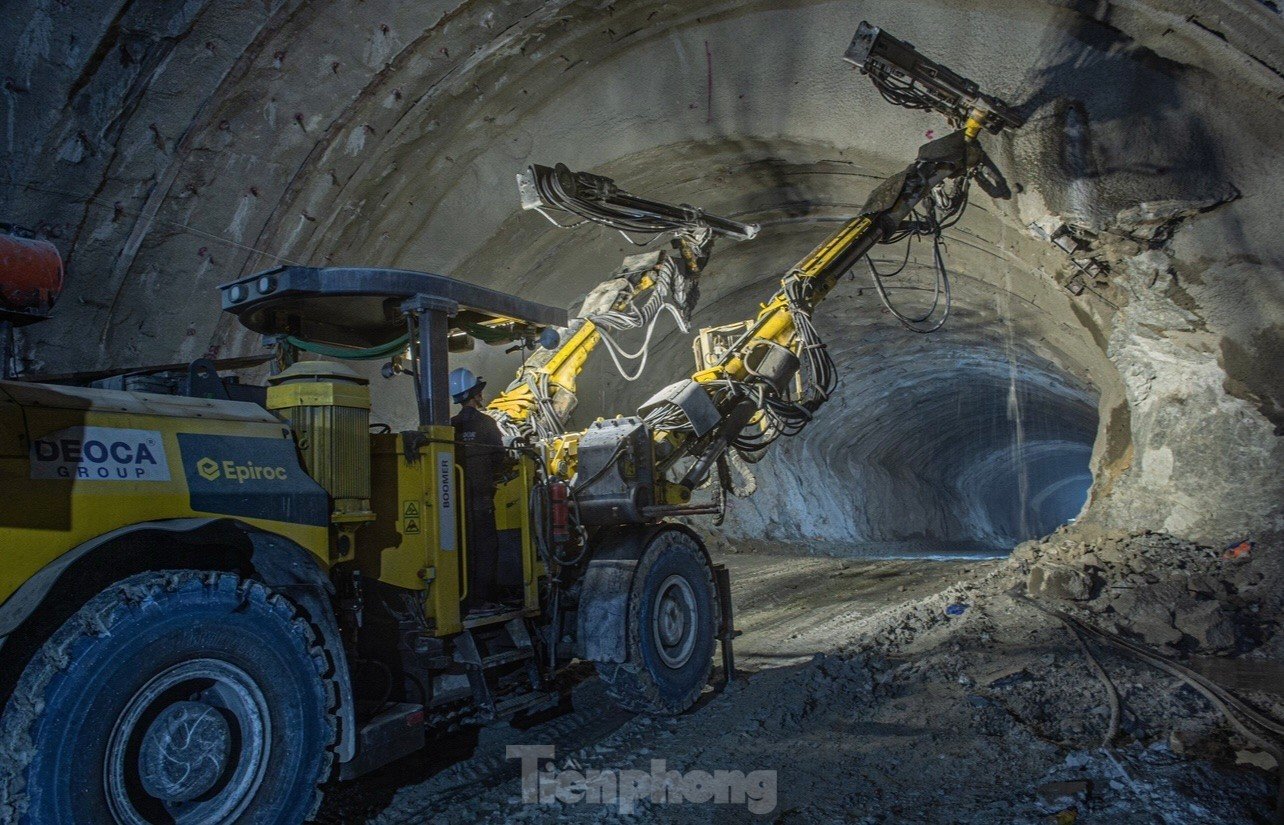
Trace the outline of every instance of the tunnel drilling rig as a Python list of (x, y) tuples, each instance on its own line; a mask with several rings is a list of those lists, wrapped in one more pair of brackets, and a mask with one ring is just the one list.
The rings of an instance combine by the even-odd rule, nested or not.
[[(938, 328), (948, 313), (949, 283), (938, 240), (965, 209), (971, 182), (999, 198), (1007, 189), (978, 139), (1022, 124), (1006, 104), (876, 28), (863, 23), (846, 55), (890, 103), (944, 114), (957, 130), (922, 146), (914, 162), (876, 187), (860, 211), (788, 271), (754, 319), (698, 331), (694, 372), (657, 392), (634, 414), (568, 430), (579, 375), (592, 351), (603, 346), (627, 378), (640, 374), (655, 325), (668, 315), (685, 333), (715, 239), (752, 239), (757, 226), (629, 194), (607, 177), (535, 165), (518, 177), (522, 204), (560, 224), (563, 215), (635, 236), (670, 236), (672, 247), (631, 257), (569, 317), (565, 311), (438, 275), (389, 269), (280, 267), (221, 286), (222, 308), (271, 343), (276, 366), (265, 388), (218, 373), (247, 363), (210, 362), (0, 385), (0, 651), (0, 689), (7, 701), (0, 723), (0, 820), (30, 822), (299, 822), (316, 810), (319, 782), (361, 774), (423, 746), (430, 732), (460, 724), (535, 715), (558, 704), (571, 659), (591, 660), (616, 700), (633, 711), (674, 715), (690, 708), (709, 681), (717, 640), (730, 677), (733, 624), (726, 569), (712, 563), (698, 535), (673, 517), (721, 513), (734, 470), (758, 460), (776, 439), (800, 432), (834, 391), (838, 374), (811, 317), (842, 276), (880, 243), (932, 238), (940, 299), (921, 317), (888, 308), (916, 332)], [(503, 469), (494, 492), (499, 582), (509, 595), (504, 609), (469, 613), (466, 599), (475, 526), (465, 514), (462, 453), (449, 422), (448, 354), (475, 341), (520, 344), (531, 352), (514, 382), (487, 406), (503, 433)], [(340, 362), (353, 358), (386, 360), (385, 376), (409, 375), (414, 382), (420, 426), (401, 433), (371, 422), (369, 380)], [(644, 343), (631, 353), (616, 336), (640, 329)]]

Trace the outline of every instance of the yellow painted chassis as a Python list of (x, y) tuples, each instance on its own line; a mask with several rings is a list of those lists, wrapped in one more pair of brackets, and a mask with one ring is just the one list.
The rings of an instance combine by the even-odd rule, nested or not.
[[(233, 520), (249, 531), (268, 533), (310, 555), (324, 570), (339, 562), (352, 562), (365, 576), (424, 595), (425, 615), (439, 637), (461, 631), (460, 600), (465, 596), (467, 541), (461, 502), (448, 500), (462, 492), (451, 427), (433, 427), (407, 440), (402, 434), (372, 435), (372, 507), (376, 517), (356, 532), (356, 542), (343, 553), (338, 529), (328, 524), (303, 524), (193, 508), (187, 469), (178, 441), (179, 434), (244, 439), (291, 440), (291, 432), (281, 421), (254, 404), (178, 397), (4, 382), (0, 384), (0, 498), (0, 616), (13, 595), (66, 554), (128, 529), (192, 519)], [(121, 431), (158, 433), (162, 441), (168, 480), (33, 478), (32, 441), (84, 427)], [(524, 606), (529, 615), (538, 614), (538, 578), (543, 572), (535, 554), (528, 507), (535, 466), (530, 454), (519, 456), (495, 495), (498, 529), (516, 531), (522, 554)], [(303, 474), (297, 462), (285, 472)], [(449, 473), (449, 483), (442, 485), (442, 469)]]

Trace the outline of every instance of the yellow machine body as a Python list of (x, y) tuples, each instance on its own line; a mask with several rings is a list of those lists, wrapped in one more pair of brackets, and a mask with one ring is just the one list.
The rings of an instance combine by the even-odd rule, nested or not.
[(248, 403), (0, 381), (0, 490), (0, 573), (0, 603), (62, 554), (114, 531), (148, 522), (205, 517), (232, 519), (292, 541), (328, 564), (330, 543), (324, 491), (302, 470), (289, 428), (260, 407)]
[[(467, 595), (468, 534), (464, 512), (462, 469), (457, 463), (453, 428), (448, 426), (426, 427), (417, 434), (379, 434), (372, 436), (372, 502), (375, 518), (356, 533), (355, 563), (365, 577), (422, 594), (425, 612), (436, 636), (448, 636), (463, 630), (460, 603)], [(496, 522), (501, 536), (520, 547), (525, 613), (536, 616), (539, 610), (537, 579), (540, 574), (529, 518), (529, 495), (536, 471), (531, 457), (520, 457), (513, 475), (498, 486), (496, 494)]]
[[(269, 389), (269, 402), (291, 427), (254, 404), (173, 396), (0, 382), (0, 486), (22, 494), (0, 496), (0, 603), (62, 554), (110, 533), (140, 524), (186, 518), (229, 518), (289, 540), (305, 548), (326, 566), (351, 560), (365, 576), (424, 595), (424, 612), (439, 637), (462, 630), (460, 600), (466, 596), (467, 530), (463, 513), (461, 465), (457, 464), (453, 428), (444, 425), (406, 434), (369, 434), (368, 388), (348, 380), (298, 380), (298, 371)], [(536, 472), (533, 458), (522, 455), (495, 493), (497, 527), (506, 544), (520, 552), (525, 612), (538, 614), (538, 578), (542, 573), (530, 527), (529, 496)]]
[(297, 362), (270, 379), (266, 407), (290, 423), (306, 470), (331, 496), (333, 509), (331, 515), (337, 534), (333, 547), (333, 562), (351, 559), (355, 532), (360, 525), (375, 518), (371, 510), (370, 397), (368, 381), (349, 368), (337, 362), (311, 360)]

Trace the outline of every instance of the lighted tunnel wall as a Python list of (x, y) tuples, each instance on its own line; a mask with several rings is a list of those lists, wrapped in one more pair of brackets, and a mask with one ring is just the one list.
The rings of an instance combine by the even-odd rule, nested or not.
[[(1284, 39), (1279, 14), (1267, 5), (1142, 1), (1110, 5), (1014, 0), (903, 2), (423, 2), (316, 0), (206, 2), (14, 0), (2, 32), (0, 218), (49, 233), (65, 254), (73, 280), (53, 322), (23, 335), (24, 364), (35, 372), (257, 352), (260, 342), (217, 314), (213, 286), (278, 261), (391, 265), (443, 272), (561, 304), (602, 278), (629, 248), (605, 231), (560, 232), (517, 207), (512, 174), (526, 163), (559, 161), (615, 175), (633, 189), (764, 222), (758, 242), (720, 246), (706, 280), (698, 325), (748, 318), (782, 271), (857, 207), (877, 180), (901, 167), (942, 121), (889, 106), (839, 57), (860, 18), (870, 19), (1021, 106), (1030, 123), (1014, 137), (986, 141), (1019, 194), (1002, 205), (978, 195), (966, 220), (946, 236), (956, 284), (956, 317), (944, 334), (919, 338), (893, 325), (857, 273), (817, 315), (843, 374), (843, 386), (810, 430), (760, 465), (760, 494), (733, 507), (727, 533), (874, 544), (1006, 544), (1065, 516), (1082, 486), (1086, 449), (1094, 484), (1080, 526), (1163, 529), (1206, 541), (1281, 529), (1280, 385), (1283, 244), (1274, 221), (1284, 168), (1279, 162)], [(585, 384), (584, 414), (624, 410), (690, 364), (685, 336), (666, 336), (641, 386), (624, 387), (596, 369)], [(1078, 297), (1064, 289), (1066, 257), (1028, 227), (1039, 219), (1075, 222), (1110, 271)], [(382, 415), (407, 424), (402, 386), (381, 391)], [(929, 258), (921, 247), (911, 258), (909, 287), (926, 285)], [(1007, 414), (1013, 388), (1023, 415)]]
[[(821, 540), (814, 548), (828, 552), (999, 552), (1075, 519), (1086, 501), (1090, 480), (1089, 464), (1096, 428), (1095, 399), (1081, 387), (1062, 386), (1057, 369), (1023, 364), (1013, 384), (995, 354), (976, 346), (962, 352), (946, 344), (942, 356), (957, 356), (957, 365), (903, 361), (890, 368), (899, 373), (888, 397), (861, 400), (859, 389), (842, 393), (826, 416), (853, 417), (855, 422), (818, 427), (780, 449), (760, 471), (763, 487), (751, 499), (733, 501), (728, 528), (733, 538), (793, 544)], [(1007, 402), (1014, 393), (1021, 400), (1014, 406)]]

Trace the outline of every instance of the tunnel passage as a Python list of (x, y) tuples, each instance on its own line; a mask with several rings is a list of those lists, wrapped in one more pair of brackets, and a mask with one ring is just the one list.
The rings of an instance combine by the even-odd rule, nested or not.
[(733, 501), (726, 530), (738, 539), (760, 538), (828, 553), (876, 554), (961, 553), (1001, 554), (1025, 539), (1043, 535), (1076, 518), (1086, 501), (1091, 479), (1089, 466), (1097, 424), (1094, 391), (1071, 380), (1055, 364), (1023, 358), (1008, 363), (1005, 353), (980, 341), (939, 341), (890, 358), (873, 350), (848, 353), (854, 371), (814, 428), (767, 459), (758, 471), (763, 483), (754, 498)]
[[(1071, 298), (1041, 271), (1049, 259), (1047, 250), (1007, 225), (993, 205), (979, 202), (944, 239), (953, 297), (952, 317), (941, 331), (923, 336), (902, 328), (884, 309), (863, 266), (849, 274), (815, 313), (814, 319), (837, 365), (840, 387), (799, 437), (781, 440), (753, 470), (758, 482), (751, 498), (733, 499), (721, 535), (733, 541), (752, 540), (836, 553), (1004, 552), (1025, 539), (1044, 534), (1078, 515), (1085, 502), (1096, 433), (1099, 385), (1109, 385), (1113, 370), (1087, 330), (1064, 322)], [(739, 140), (712, 140), (665, 146), (617, 159), (602, 169), (632, 190), (761, 223), (763, 229), (753, 242), (719, 242), (700, 281), (701, 299), (691, 327), (715, 326), (752, 317), (786, 271), (857, 208), (880, 175), (878, 158), (780, 138), (753, 143), (762, 160), (743, 161), (746, 144)], [(623, 256), (638, 251), (614, 233), (594, 227), (553, 232), (539, 216), (517, 213), (501, 223), (492, 242), (465, 264), (470, 270), (509, 273), (517, 290), (542, 290), (553, 278), (579, 292), (609, 274)], [(605, 356), (592, 362), (585, 373), (575, 423), (586, 425), (599, 415), (628, 414), (659, 387), (693, 370), (691, 340), (666, 319), (659, 328), (645, 374), (632, 384), (621, 379)], [(888, 282), (892, 299), (902, 310), (921, 311), (930, 297), (934, 276), (930, 243), (914, 242), (903, 274)], [(898, 266), (906, 250), (901, 244), (877, 247), (875, 264), (886, 271)], [(486, 376), (512, 374), (514, 355), (477, 361)], [(630, 350), (641, 335), (621, 338)], [(403, 394), (403, 417), (414, 412)]]
[[(1035, 304), (1011, 299), (1000, 286), (956, 274), (954, 317), (945, 330), (920, 336), (901, 328), (883, 311), (866, 277), (845, 279), (816, 318), (839, 368), (839, 389), (800, 436), (780, 441), (761, 463), (750, 467), (757, 481), (753, 496), (732, 500), (726, 522), (717, 532), (731, 540), (748, 540), (822, 552), (859, 554), (1000, 553), (1075, 519), (1086, 502), (1091, 480), (1090, 462), (1097, 431), (1097, 393), (1083, 365), (1032, 336), (1051, 321)], [(668, 328), (654, 347), (652, 361), (635, 384), (626, 384), (604, 358), (588, 371), (575, 421), (585, 426), (596, 417), (630, 413), (654, 388), (693, 369), (688, 336)], [(693, 323), (713, 326), (750, 316), (763, 293), (759, 279), (746, 279), (725, 259), (711, 267), (705, 281), (706, 300)], [(472, 362), (485, 376), (508, 376), (517, 356), (493, 353)], [(920, 267), (892, 294), (928, 292), (926, 268)], [(396, 403), (401, 421), (413, 421), (414, 405), (402, 387)], [(620, 340), (629, 349), (642, 338), (637, 332)], [(785, 242), (778, 254), (796, 254), (799, 247)], [(752, 244), (728, 258), (752, 257)], [(536, 243), (533, 254), (546, 254)]]
[[(837, 451), (847, 493), (843, 510), (816, 506), (780, 536), (843, 536), (855, 542), (972, 541), (1007, 544), (1066, 516), (1082, 488), (1081, 453), (1092, 444), (1090, 501), (1079, 523), (1164, 530), (1206, 542), (1284, 527), (1279, 372), (1268, 368), (1284, 324), (1279, 274), (1284, 253), (1270, 208), (1284, 187), (1278, 152), (1283, 58), (1277, 13), (1265, 4), (1212, 4), (1195, 16), (1163, 0), (1114, 5), (1013, 2), (629, 1), (399, 3), (394, 0), (86, 4), (87, 14), (68, 15), (56, 0), (22, 0), (12, 13), (29, 24), (0, 33), (9, 64), (0, 100), (11, 134), (20, 123), (30, 140), (5, 139), (0, 218), (40, 228), (58, 241), (73, 277), (53, 323), (22, 338), (26, 368), (52, 372), (257, 352), (260, 342), (217, 314), (214, 286), (279, 261), (389, 265), (442, 272), (562, 305), (609, 273), (629, 247), (606, 232), (561, 232), (517, 208), (512, 174), (528, 162), (559, 162), (612, 175), (639, 191), (764, 223), (759, 241), (717, 249), (697, 325), (747, 318), (785, 270), (946, 126), (935, 116), (891, 107), (839, 57), (863, 16), (1022, 107), (1029, 125), (1009, 139), (986, 141), (1017, 194), (1002, 204), (977, 195), (966, 219), (945, 238), (957, 283), (956, 316), (944, 333), (918, 342), (881, 312), (859, 272), (817, 315), (844, 374), (844, 387), (807, 433), (758, 469), (779, 480), (734, 510), (727, 531), (760, 529), (754, 513), (781, 513), (782, 498), (823, 489), (801, 481), (790, 458)], [(595, 369), (585, 378), (584, 413), (625, 411), (691, 363), (685, 335), (662, 339), (644, 384), (625, 387)], [(1067, 258), (1030, 226), (1070, 221), (1109, 270), (1078, 294), (1066, 290)], [(1028, 420), (1018, 449), (1006, 411), (1012, 384)], [(920, 248), (910, 259), (922, 282), (930, 258)], [(401, 387), (381, 399), (394, 420)]]

